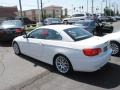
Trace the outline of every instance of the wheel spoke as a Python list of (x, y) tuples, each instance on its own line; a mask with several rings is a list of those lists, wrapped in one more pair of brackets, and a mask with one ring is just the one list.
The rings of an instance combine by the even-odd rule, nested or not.
[(117, 44), (113, 43), (111, 43), (112, 53), (113, 54), (115, 55), (116, 54), (119, 52), (119, 46)]
[(69, 63), (66, 58), (65, 58), (61, 56), (60, 56), (56, 58), (56, 66), (59, 72), (60, 71), (62, 73), (67, 73), (69, 70)]
[(18, 45), (15, 43), (13, 46), (13, 48), (16, 54), (19, 54), (20, 53)]

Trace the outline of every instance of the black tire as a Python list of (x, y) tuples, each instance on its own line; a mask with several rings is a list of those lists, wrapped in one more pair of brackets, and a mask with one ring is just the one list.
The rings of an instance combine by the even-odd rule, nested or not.
[(68, 21), (66, 20), (62, 22), (67, 25), (68, 23)]
[[(70, 74), (73, 71), (73, 69), (71, 64), (68, 58), (62, 55), (58, 55), (54, 58), (54, 61), (53, 61), (54, 66), (59, 73), (61, 73), (61, 74)], [(64, 61), (63, 65), (61, 64), (61, 65), (59, 64), (59, 66), (58, 66), (58, 61), (64, 59), (65, 61)], [(65, 64), (65, 63), (67, 63)], [(63, 70), (63, 69), (65, 69)], [(63, 66), (63, 67), (62, 67)], [(66, 70), (65, 70), (66, 69)]]
[(96, 36), (97, 35), (97, 31), (95, 30), (93, 30), (92, 34)]
[(15, 43), (14, 41), (13, 46), (14, 53), (17, 55), (20, 55), (21, 53), (19, 46), (16, 41)]
[(112, 55), (115, 56), (120, 56), (120, 43), (119, 43), (115, 41), (111, 41), (110, 44), (111, 49), (112, 47)]

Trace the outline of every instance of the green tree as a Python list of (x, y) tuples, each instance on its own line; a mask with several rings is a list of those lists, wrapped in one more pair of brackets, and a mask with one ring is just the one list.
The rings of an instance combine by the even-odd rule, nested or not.
[(114, 16), (115, 14), (113, 10), (107, 7), (104, 9), (104, 14), (107, 16)]

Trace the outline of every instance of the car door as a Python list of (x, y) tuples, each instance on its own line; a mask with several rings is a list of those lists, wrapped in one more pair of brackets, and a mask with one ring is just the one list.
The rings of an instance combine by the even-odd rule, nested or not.
[(39, 60), (47, 63), (52, 64), (53, 56), (54, 56), (56, 51), (58, 48), (56, 45), (56, 44), (60, 44), (61, 40), (62, 42), (62, 37), (57, 31), (49, 29), (43, 28), (45, 29), (39, 29), (34, 31), (30, 33), (26, 39), (23, 40), (25, 40), (24, 43), (25, 41), (24, 47), (23, 49), (25, 53), (23, 53), (29, 56)]
[(43, 30), (42, 29), (38, 29), (34, 31), (29, 34), (26, 40), (26, 48), (28, 48), (28, 51), (25, 53), (31, 57), (36, 58), (34, 59), (42, 60), (43, 58), (43, 52), (44, 52), (43, 48), (44, 44), (42, 43), (42, 39), (46, 38), (42, 36)]
[[(57, 31), (49, 29), (44, 29), (44, 31), (47, 31), (44, 33), (48, 34), (46, 36), (46, 38), (41, 41), (44, 42), (43, 51), (43, 61), (48, 63), (51, 64), (52, 64), (53, 60), (52, 62), (53, 58), (53, 57), (58, 50), (60, 48), (56, 45), (58, 44), (59, 45), (62, 41), (62, 37)], [(49, 32), (47, 33), (46, 32), (47, 32)]]

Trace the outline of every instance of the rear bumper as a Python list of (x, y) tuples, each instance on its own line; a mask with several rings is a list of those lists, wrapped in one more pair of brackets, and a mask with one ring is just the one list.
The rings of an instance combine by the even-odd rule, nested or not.
[(106, 64), (108, 63), (108, 62), (111, 58), (111, 56), (112, 50), (108, 50), (106, 54), (102, 56), (95, 58), (90, 57), (89, 59), (87, 58), (88, 59), (84, 58), (83, 60), (78, 59), (80, 60), (77, 59), (73, 61), (75, 62), (72, 62), (73, 68), (74, 71), (78, 71), (89, 72), (93, 72), (98, 70)]

